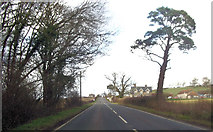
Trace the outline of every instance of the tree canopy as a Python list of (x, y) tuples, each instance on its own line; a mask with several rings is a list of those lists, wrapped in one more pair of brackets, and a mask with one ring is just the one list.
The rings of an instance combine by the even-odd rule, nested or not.
[[(171, 48), (177, 46), (182, 52), (186, 53), (191, 49), (195, 49), (196, 47), (193, 40), (191, 39), (193, 33), (195, 33), (196, 25), (194, 19), (193, 19), (183, 10), (176, 10), (171, 8), (165, 7), (160, 7), (155, 11), (151, 11), (147, 18), (151, 20), (149, 21), (151, 22), (150, 26), (155, 26), (153, 27), (157, 29), (154, 31), (147, 31), (144, 36), (144, 39), (138, 39), (135, 41), (135, 45), (131, 46), (132, 49), (139, 49), (144, 50), (147, 56), (147, 59), (158, 64), (160, 67), (160, 73), (158, 82), (157, 95), (162, 95), (163, 91), (163, 84), (165, 75), (165, 71), (169, 69), (168, 67), (167, 69), (167, 64), (170, 60), (170, 54)], [(156, 48), (160, 50), (154, 50), (152, 49), (157, 49)], [(159, 51), (163, 51), (160, 54)]]
[(52, 107), (56, 105), (60, 98), (69, 95), (70, 89), (75, 89), (76, 87), (78, 72), (92, 65), (96, 56), (104, 54), (104, 50), (110, 43), (111, 31), (107, 30), (105, 27), (107, 23), (107, 18), (105, 14), (105, 3), (98, 1), (91, 2), (87, 1), (83, 2), (75, 7), (70, 7), (59, 1), (53, 2), (19, 2), (12, 1), (8, 2), (0, 2), (1, 10), (0, 9), (1, 18), (1, 29), (0, 31), (2, 35), (1, 42), (1, 54), (3, 78), (3, 110), (4, 128), (13, 127), (27, 119), (31, 118), (31, 114), (33, 110), (33, 106), (37, 100), (43, 99), (43, 103), (45, 107)]

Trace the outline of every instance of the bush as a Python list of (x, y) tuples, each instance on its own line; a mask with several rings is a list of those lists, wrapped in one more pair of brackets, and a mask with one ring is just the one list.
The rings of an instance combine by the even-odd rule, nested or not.
[(35, 107), (35, 103), (32, 97), (29, 95), (28, 90), (25, 89), (21, 87), (17, 87), (13, 89), (15, 91), (16, 89), (16, 92), (6, 91), (8, 92), (3, 92), (2, 97), (2, 128), (3, 130), (7, 130), (9, 128), (13, 128), (20, 124), (24, 123), (33, 117), (35, 112), (34, 113)]
[(51, 107), (47, 107), (43, 105), (43, 100), (40, 100), (36, 101), (36, 100), (30, 93), (29, 89), (24, 87), (14, 87), (11, 91), (7, 90), (8, 91), (3, 91), (2, 96), (2, 127), (3, 131), (8, 131), (6, 130), (11, 129), (28, 122), (31, 120), (42, 117), (51, 115), (57, 112), (76, 106), (80, 105), (79, 98), (80, 97), (75, 96), (71, 98), (65, 99), (62, 98), (56, 103), (52, 106)]
[(66, 108), (70, 108), (71, 107), (80, 105), (80, 99), (77, 95), (76, 97), (67, 98), (65, 104)]
[(138, 97), (128, 98), (124, 98), (123, 103), (128, 104), (128, 103), (131, 104), (142, 106), (153, 108), (154, 107), (159, 103), (164, 103), (161, 101), (156, 101), (156, 97), (154, 96), (146, 96), (144, 97)]

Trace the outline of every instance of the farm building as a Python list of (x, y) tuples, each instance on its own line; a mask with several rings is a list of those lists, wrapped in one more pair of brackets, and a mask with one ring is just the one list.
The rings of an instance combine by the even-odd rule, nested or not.
[(89, 97), (95, 97), (95, 94), (89, 94)]
[(181, 99), (186, 99), (188, 94), (186, 93), (180, 93), (182, 94), (177, 94), (177, 97)]
[(188, 99), (195, 98), (199, 98), (199, 97), (198, 93), (197, 93), (193, 91), (192, 91), (188, 93), (187, 97)]
[(193, 89), (186, 89), (188, 90), (183, 90), (178, 93), (177, 96), (178, 98), (182, 99), (186, 99), (199, 98), (199, 97), (198, 93), (197, 93), (193, 91), (191, 90)]

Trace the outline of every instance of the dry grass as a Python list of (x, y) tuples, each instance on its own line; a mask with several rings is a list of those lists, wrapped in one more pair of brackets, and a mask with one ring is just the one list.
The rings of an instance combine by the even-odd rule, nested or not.
[(82, 100), (84, 102), (93, 102), (91, 101), (95, 98), (89, 97), (83, 97)]
[(187, 104), (192, 103), (203, 102), (201, 101), (206, 102), (210, 102), (210, 104), (213, 99), (211, 98), (206, 98), (204, 99), (180, 99), (172, 100), (168, 100), (168, 102), (177, 103), (186, 103)]
[(154, 97), (137, 97), (135, 98), (126, 98), (117, 100), (117, 101), (119, 104), (128, 105), (132, 105), (144, 107), (149, 109), (149, 112), (151, 112), (155, 111), (156, 114), (160, 113), (159, 114), (174, 118), (187, 121), (201, 125), (203, 125), (209, 127), (211, 126), (211, 118), (212, 120), (211, 107), (212, 105), (210, 101), (206, 100), (198, 100), (193, 102), (187, 103), (186, 104), (186, 100), (184, 103), (180, 102), (156, 101), (156, 98)]

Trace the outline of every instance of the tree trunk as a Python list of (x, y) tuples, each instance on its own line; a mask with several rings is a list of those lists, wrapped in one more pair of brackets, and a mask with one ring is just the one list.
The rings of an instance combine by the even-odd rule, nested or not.
[(123, 98), (124, 94), (123, 92), (120, 92), (119, 97), (122, 98)]
[(52, 93), (51, 84), (50, 75), (49, 71), (44, 71), (42, 76), (43, 86), (43, 102), (44, 106), (49, 107), (52, 105)]
[(162, 99), (163, 95), (163, 86), (164, 82), (165, 74), (167, 68), (168, 58), (169, 54), (168, 56), (170, 47), (169, 43), (170, 39), (171, 38), (168, 38), (167, 45), (164, 53), (163, 62), (162, 66), (160, 68), (160, 72), (158, 82), (157, 93), (157, 97), (158, 99)]
[(160, 69), (160, 72), (158, 82), (157, 93), (157, 97), (161, 98), (163, 94), (163, 86), (165, 75), (166, 68), (167, 62), (164, 62)]
[(47, 93), (48, 89), (47, 84), (47, 79), (45, 75), (44, 76), (44, 72), (42, 77), (43, 85), (43, 105), (46, 106), (48, 102), (48, 95), (47, 97), (48, 91)]

